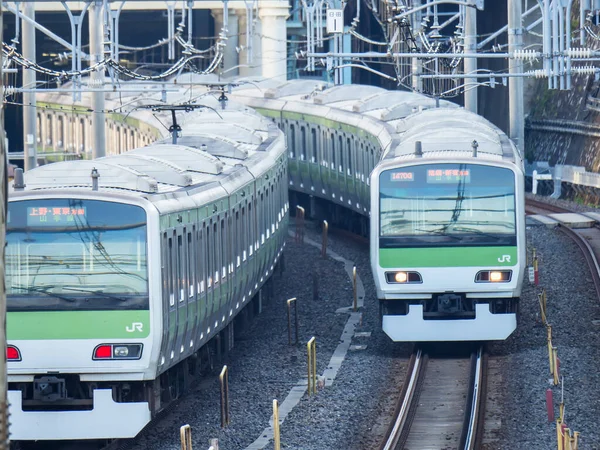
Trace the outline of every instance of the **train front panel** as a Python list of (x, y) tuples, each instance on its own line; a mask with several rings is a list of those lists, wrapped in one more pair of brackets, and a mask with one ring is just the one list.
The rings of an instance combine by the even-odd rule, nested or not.
[(457, 160), (428, 160), (418, 163), (384, 163), (372, 174), (371, 245), (371, 262), (381, 306), (383, 329), (394, 341), (449, 341), (506, 339), (516, 327), (516, 316), (525, 263), (525, 250), (522, 172), (510, 163)]

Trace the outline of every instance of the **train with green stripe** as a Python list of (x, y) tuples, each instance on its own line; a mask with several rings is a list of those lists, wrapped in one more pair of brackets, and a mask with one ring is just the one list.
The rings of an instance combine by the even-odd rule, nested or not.
[(377, 87), (351, 85), (333, 86), (309, 80), (282, 82), (263, 80), (257, 86), (242, 85), (234, 92), (235, 97), (273, 120), (286, 133), (288, 144), (290, 203), (304, 206), (309, 217), (345, 225), (370, 237), (371, 266), (379, 301), (383, 330), (393, 341), (481, 341), (506, 339), (516, 328), (519, 302), (526, 262), (523, 159), (518, 149), (504, 133), (485, 119), (452, 103), (406, 91), (388, 91)]
[[(182, 395), (203, 366), (212, 364), (218, 350), (228, 350), (233, 345), (234, 319), (253, 312), (281, 257), (287, 233), (288, 210), (286, 142), (280, 130), (270, 121), (242, 105), (224, 104), (205, 98), (215, 109), (175, 113), (182, 130), (180, 134), (130, 151), (93, 160), (66, 161), (45, 165), (16, 176), (9, 193), (6, 257), (8, 398), (10, 404), (11, 440), (66, 440), (126, 438), (135, 436), (158, 413)], [(170, 113), (155, 112), (162, 123), (169, 123)], [(153, 101), (147, 93), (140, 102)]]

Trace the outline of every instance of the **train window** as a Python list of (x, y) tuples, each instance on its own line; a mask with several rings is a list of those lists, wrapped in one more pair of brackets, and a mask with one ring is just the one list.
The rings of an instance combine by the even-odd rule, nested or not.
[(226, 269), (226, 265), (228, 262), (227, 234), (225, 227), (226, 219), (221, 219), (220, 241), (221, 243), (221, 279), (225, 279), (227, 275)]
[(207, 289), (212, 288), (212, 282), (213, 278), (212, 276), (214, 264), (213, 265), (212, 250), (212, 241), (214, 241), (214, 237), (211, 238), (212, 234), (211, 233), (211, 225), (209, 224), (206, 228), (206, 238), (205, 242), (206, 248), (206, 259), (205, 259), (207, 263), (206, 272), (208, 276), (207, 281)]
[(182, 302), (184, 301), (184, 284), (183, 261), (184, 256), (183, 251), (182, 235), (177, 236), (178, 243), (177, 248), (176, 270), (177, 290), (178, 288), (179, 301)]
[(290, 150), (290, 158), (295, 158), (296, 143), (295, 140), (295, 126), (292, 124), (290, 127), (289, 142), (288, 147)]
[(195, 264), (193, 240), (193, 233), (188, 231), (187, 240), (188, 245), (187, 250), (187, 263), (188, 273), (187, 277), (188, 291), (188, 297), (190, 298), (194, 297), (195, 291), (195, 279), (194, 281), (195, 273)]
[(343, 172), (343, 162), (342, 158), (343, 150), (343, 140), (341, 135), (339, 135), (338, 138), (338, 142), (339, 160), (339, 166), (338, 168), (339, 172)]
[(53, 132), (52, 115), (48, 114), (50, 115), (47, 115), (47, 125), (46, 144), (48, 145), (52, 145), (53, 141)]
[(242, 261), (246, 261), (247, 257), (247, 251), (246, 253), (247, 243), (247, 238), (249, 227), (245, 224), (247, 224), (246, 218), (245, 207), (244, 205), (242, 208), (242, 230), (243, 230), (241, 234), (242, 240), (241, 239), (242, 257)]
[(348, 161), (347, 166), (347, 174), (350, 175), (352, 174), (352, 151), (351, 140), (348, 136), (347, 141), (347, 157)]
[(205, 290), (206, 268), (206, 252), (205, 252), (203, 235), (204, 223), (199, 228), (197, 232), (197, 245), (196, 256), (197, 264), (196, 262), (197, 278), (197, 290), (199, 294), (203, 294)]
[(219, 268), (221, 264), (222, 253), (218, 252), (218, 244), (220, 237), (218, 231), (217, 223), (215, 222), (213, 225), (213, 242), (212, 240), (213, 247), (214, 263), (213, 267), (214, 277), (214, 284), (219, 283)]
[(252, 201), (252, 197), (248, 205), (248, 214), (250, 223), (249, 230), (250, 231), (249, 238), (249, 256), (253, 256), (253, 250), (255, 238), (255, 222), (253, 214)]
[(235, 228), (236, 232), (234, 233), (235, 245), (235, 252), (234, 256), (236, 257), (236, 267), (240, 267), (241, 263), (240, 252), (240, 248), (242, 247), (241, 243), (243, 243), (242, 234), (242, 228), (239, 219), (240, 213), (239, 215), (239, 209), (236, 213), (236, 217), (235, 221), (236, 223)]
[(63, 116), (58, 116), (57, 135), (58, 133), (57, 140), (57, 146), (62, 148), (64, 145), (64, 120)]
[(306, 156), (306, 130), (304, 126), (302, 126), (301, 129), (301, 150), (300, 148), (301, 154), (301, 158), (299, 158), (303, 161), (307, 159)]
[(173, 246), (172, 237), (169, 237), (168, 240), (167, 254), (165, 259), (166, 261), (165, 274), (166, 272), (166, 280), (167, 287), (166, 292), (169, 298), (169, 305), (174, 307), (175, 301), (173, 283), (172, 259), (173, 251)]
[(311, 139), (312, 145), (312, 151), (311, 162), (315, 163), (318, 161), (318, 157), (317, 136), (317, 131), (314, 127), (311, 130), (311, 135), (312, 141)]
[(331, 139), (330, 151), (331, 161), (331, 168), (334, 169), (335, 169), (336, 165), (336, 161), (335, 142), (335, 137), (333, 133), (332, 132)]

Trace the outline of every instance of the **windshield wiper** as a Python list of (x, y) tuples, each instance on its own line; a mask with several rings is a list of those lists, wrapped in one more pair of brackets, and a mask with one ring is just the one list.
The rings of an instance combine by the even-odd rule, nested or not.
[(60, 295), (49, 291), (49, 289), (52, 289), (58, 286), (50, 285), (42, 287), (13, 286), (10, 288), (22, 290), (26, 292), (31, 292), (40, 293), (56, 298), (70, 302), (75, 302), (76, 300), (71, 298)]
[(510, 236), (500, 236), (496, 234), (493, 234), (485, 232), (475, 228), (461, 227), (454, 227), (453, 230), (456, 231), (460, 231), (469, 233), (473, 233), (480, 236), (483, 236), (499, 240)]
[(96, 290), (79, 288), (69, 287), (63, 286), (62, 288), (63, 290), (67, 290), (85, 293), (88, 293), (101, 296), (105, 298), (109, 298), (114, 299), (121, 301), (126, 301), (127, 299), (116, 295), (110, 294), (100, 290)]
[(461, 238), (452, 234), (448, 233), (446, 230), (442, 229), (434, 229), (430, 230), (426, 229), (416, 229), (416, 231), (442, 236), (451, 238), (456, 240), (460, 240)]

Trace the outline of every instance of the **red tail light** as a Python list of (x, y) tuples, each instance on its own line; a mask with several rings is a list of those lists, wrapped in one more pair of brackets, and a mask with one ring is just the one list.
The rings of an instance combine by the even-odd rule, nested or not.
[(100, 345), (95, 348), (93, 359), (110, 359), (112, 356), (112, 346), (110, 345)]
[(6, 356), (8, 361), (21, 361), (21, 355), (19, 350), (15, 346), (9, 345), (8, 344), (7, 349)]

